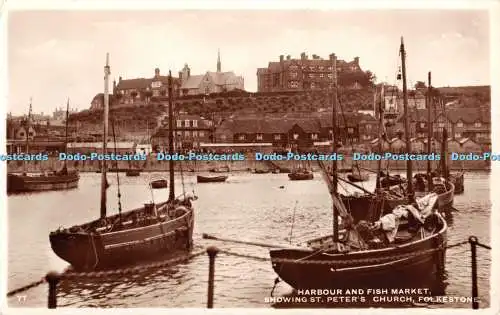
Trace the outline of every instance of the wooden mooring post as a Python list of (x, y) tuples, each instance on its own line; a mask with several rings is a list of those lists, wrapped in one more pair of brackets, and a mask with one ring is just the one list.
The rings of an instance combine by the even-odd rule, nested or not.
[(49, 285), (48, 300), (48, 308), (51, 309), (55, 309), (57, 306), (57, 286), (61, 278), (60, 274), (57, 272), (52, 271), (52, 272), (47, 273), (46, 277), (45, 278)]
[(207, 253), (209, 257), (209, 271), (207, 301), (207, 308), (213, 308), (214, 290), (214, 282), (215, 262), (215, 258), (218, 252), (219, 251), (217, 247), (211, 246), (207, 248)]
[(478, 309), (479, 307), (478, 296), (477, 275), (477, 248), (478, 240), (475, 236), (471, 236), (469, 237), (469, 241), (471, 248), (471, 258), (472, 280), (472, 308), (474, 309)]

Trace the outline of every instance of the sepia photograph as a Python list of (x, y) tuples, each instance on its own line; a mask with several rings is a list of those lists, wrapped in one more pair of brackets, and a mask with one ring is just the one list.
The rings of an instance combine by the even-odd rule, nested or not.
[(58, 7), (18, 7), (6, 2), (2, 12), (5, 48), (5, 89), (1, 164), (4, 199), (3, 236), (4, 259), (2, 305), (7, 315), (25, 310), (142, 308), (155, 310), (191, 308), (286, 309), (391, 309), (434, 310), (483, 309), (498, 312), (498, 296), (493, 295), (498, 280), (498, 260), (494, 256), (495, 166), (500, 160), (493, 144), (495, 123), (494, 95), (493, 46), (499, 43), (494, 34), (494, 5), (452, 8), (382, 7), (335, 7), (335, 1), (323, 8), (280, 4), (272, 7), (229, 4), (165, 7), (117, 2), (104, 8), (86, 1)]

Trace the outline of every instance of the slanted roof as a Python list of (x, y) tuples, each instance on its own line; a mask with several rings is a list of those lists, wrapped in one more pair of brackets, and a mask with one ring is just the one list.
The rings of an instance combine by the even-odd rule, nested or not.
[(181, 86), (181, 89), (198, 89), (205, 75), (191, 75), (185, 80), (183, 80), (183, 82)]
[(152, 79), (140, 78), (137, 78), (133, 79), (123, 79), (118, 82), (117, 87), (118, 90), (139, 89), (145, 89), (151, 85)]

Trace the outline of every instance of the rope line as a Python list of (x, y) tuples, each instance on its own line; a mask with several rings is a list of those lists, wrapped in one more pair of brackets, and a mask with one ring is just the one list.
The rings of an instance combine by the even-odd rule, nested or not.
[[(444, 249), (449, 249), (471, 243), (468, 241), (463, 241), (458, 243), (438, 248), (397, 255), (393, 255), (389, 257), (379, 258), (362, 258), (358, 259), (337, 261), (315, 260), (303, 260), (320, 253), (325, 250), (317, 251), (306, 257), (298, 259), (285, 259), (277, 258), (273, 259), (234, 252), (226, 250), (220, 250), (218, 252), (231, 256), (269, 262), (278, 263), (317, 265), (346, 265), (354, 263), (366, 263), (389, 262), (394, 259), (399, 259), (415, 257)], [(92, 278), (96, 278), (109, 276), (124, 275), (136, 273), (151, 269), (154, 269), (169, 266), (177, 263), (186, 261), (199, 256), (206, 254), (205, 249), (191, 254), (159, 262), (116, 270), (102, 271), (80, 272), (66, 271), (60, 275), (60, 279)], [(45, 276), (42, 279), (8, 292), (6, 297), (10, 297), (38, 286), (46, 282)], [(475, 244), (486, 249), (491, 250), (490, 246), (477, 242)]]

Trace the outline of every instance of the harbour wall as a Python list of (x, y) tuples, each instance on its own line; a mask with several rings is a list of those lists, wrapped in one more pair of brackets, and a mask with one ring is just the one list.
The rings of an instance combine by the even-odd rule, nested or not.
[[(229, 167), (230, 171), (250, 171), (256, 169), (292, 168), (296, 167), (300, 164), (311, 167), (316, 171), (318, 167), (315, 161), (307, 161), (303, 162), (293, 161), (255, 161), (254, 155), (248, 156), (242, 161), (175, 161), (175, 171), (196, 172), (206, 172), (215, 168)], [(7, 161), (7, 166), (8, 172), (34, 172), (60, 170), (65, 163), (56, 157), (50, 156), (47, 161)], [(169, 170), (169, 161), (159, 161), (152, 156), (144, 161), (107, 161), (108, 168), (123, 171), (130, 169), (139, 169), (146, 172), (163, 172)], [(447, 161), (451, 170), (491, 171), (491, 161)], [(97, 160), (87, 161), (67, 161), (68, 168), (73, 169), (77, 169), (81, 172), (96, 172), (100, 170), (102, 162)], [(338, 161), (338, 170), (347, 170), (351, 168), (353, 164), (367, 169), (376, 170), (378, 161), (352, 161), (352, 156), (344, 155), (344, 161)], [(402, 171), (406, 170), (406, 161), (382, 161), (382, 168), (397, 171)], [(425, 171), (427, 168), (427, 161), (413, 161), (413, 171)], [(438, 168), (438, 161), (432, 161), (432, 168)]]

